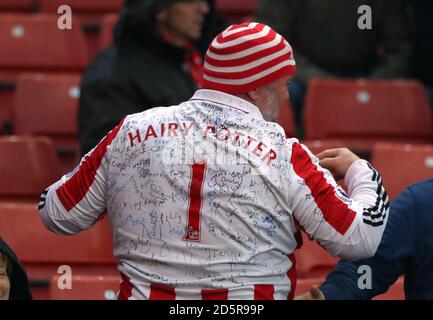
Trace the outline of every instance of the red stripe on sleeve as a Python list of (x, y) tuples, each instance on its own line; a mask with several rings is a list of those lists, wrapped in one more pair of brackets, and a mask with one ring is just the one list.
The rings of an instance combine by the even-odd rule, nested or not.
[(152, 283), (150, 289), (150, 295), (149, 300), (175, 300), (176, 297), (175, 292), (175, 288), (159, 284)]
[(288, 270), (287, 275), (291, 283), (291, 288), (287, 298), (289, 300), (293, 300), (295, 294), (297, 282), (297, 278), (296, 261), (295, 254), (292, 254), (288, 256), (289, 259), (292, 263), (292, 267)]
[(254, 300), (274, 300), (274, 286), (272, 285), (267, 285), (261, 284), (263, 285), (254, 285)]
[(133, 286), (132, 285), (129, 278), (126, 276), (122, 274), (121, 273), (122, 282), (120, 286), (120, 290), (118, 298), (118, 300), (127, 300), (131, 297), (132, 293)]
[(228, 300), (228, 289), (222, 289), (204, 290), (205, 289), (201, 290), (202, 300)]
[(318, 170), (317, 166), (312, 163), (312, 159), (299, 143), (294, 143), (293, 146), (291, 162), (297, 175), (303, 179), (311, 192), (317, 205), (323, 214), (324, 219), (337, 231), (341, 234), (344, 235), (349, 228), (356, 216), (356, 212), (352, 210), (336, 196), (334, 187), (328, 183), (324, 176), (324, 173)]
[(57, 195), (62, 204), (67, 211), (71, 210), (84, 198), (95, 179), (98, 170), (109, 145), (110, 145), (118, 133), (125, 119), (123, 119), (118, 126), (108, 133), (108, 134), (97, 146), (90, 154), (86, 155), (81, 163), (79, 168), (67, 182), (60, 186), (60, 188), (56, 190)]

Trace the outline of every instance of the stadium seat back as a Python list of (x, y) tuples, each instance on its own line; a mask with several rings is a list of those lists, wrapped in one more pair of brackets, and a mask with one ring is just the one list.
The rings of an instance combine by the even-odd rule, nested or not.
[(410, 145), (382, 143), (374, 145), (372, 164), (382, 176), (383, 182), (391, 201), (408, 186), (417, 182), (433, 177), (433, 145)]
[(409, 142), (414, 141), (418, 142), (433, 141), (433, 118), (425, 88), (417, 81), (344, 80), (324, 79), (313, 79), (309, 84), (306, 105), (305, 119), (306, 125), (306, 139), (342, 139), (346, 143), (353, 146), (357, 149), (371, 148), (373, 142), (384, 141), (391, 142), (400, 141)]
[(96, 276), (82, 275), (72, 276), (71, 282), (73, 287), (69, 290), (61, 290), (58, 285), (59, 278), (58, 274), (51, 279), (50, 288), (50, 299), (55, 300), (116, 300), (121, 281), (120, 276)]
[(35, 2), (35, 0), (3, 0), (1, 1), (0, 2), (0, 11), (14, 12), (19, 11), (19, 12), (24, 11), (29, 11), (34, 8)]
[(296, 256), (296, 266), (298, 275), (302, 278), (309, 277), (322, 277), (332, 270), (338, 262), (338, 258), (334, 257), (328, 252), (320, 246), (315, 242), (310, 240), (303, 234), (303, 243), (302, 247), (295, 252)]
[(405, 299), (404, 286), (404, 279), (405, 278), (401, 277), (388, 289), (388, 291), (384, 293), (373, 298), (373, 300), (403, 300)]
[(88, 62), (88, 55), (86, 43), (80, 27), (80, 22), (78, 18), (74, 18), (73, 23), (73, 28), (70, 30), (62, 30), (58, 28), (58, 15), (49, 15), (39, 14), (35, 15), (13, 14), (0, 15), (0, 42), (2, 45), (0, 52), (0, 69), (11, 70), (43, 71), (54, 70), (58, 70), (81, 71)]
[(56, 14), (58, 9), (62, 5), (69, 5), (71, 8), (74, 15), (74, 22), (76, 17), (80, 19), (84, 34), (86, 39), (89, 56), (91, 60), (100, 52), (100, 36), (103, 18), (108, 13), (118, 13), (124, 1), (125, 0), (95, 0), (91, 1), (85, 0), (40, 0), (40, 10), (45, 13)]
[(259, 0), (239, 0), (235, 1), (229, 0), (217, 0), (216, 3), (217, 10), (229, 18), (230, 21), (235, 22), (242, 22), (246, 18), (254, 16), (257, 10), (259, 4)]
[(1, 174), (0, 185), (0, 199), (3, 200), (13, 199), (26, 201), (29, 200), (37, 200), (41, 192), (48, 186), (58, 179), (59, 175), (59, 165), (52, 142), (47, 137), (28, 137), (6, 136), (0, 138), (0, 170)]
[(49, 281), (55, 275), (62, 275), (66, 271), (59, 267), (64, 266), (70, 267), (72, 274), (95, 275), (119, 275), (116, 266), (112, 253), (112, 242), (107, 219), (100, 220), (88, 230), (72, 236), (60, 236), (49, 231), (43, 226), (38, 213), (38, 203), (24, 203), (0, 202), (0, 233), (5, 241), (13, 248), (28, 274), (33, 295), (35, 299), (49, 299)]
[(308, 147), (309, 150), (315, 155), (317, 155), (322, 152), (328, 149), (342, 148), (345, 147), (344, 142), (340, 140), (303, 140), (305, 141), (301, 141), (301, 143)]
[(39, 0), (40, 4), (40, 10), (43, 12), (48, 12), (50, 13), (57, 12), (58, 8), (63, 5), (68, 5), (72, 8), (73, 12), (77, 12), (81, 13), (86, 12), (117, 12), (121, 7), (124, 1), (122, 0), (95, 0), (91, 1), (87, 0)]
[(80, 263), (84, 264), (103, 263), (114, 263), (110, 230), (106, 218), (98, 222), (88, 230), (72, 236), (61, 236), (47, 230), (43, 225), (39, 216), (37, 203), (22, 203), (0, 202), (0, 233), (15, 251), (17, 255), (23, 263), (52, 263), (65, 264)]
[(71, 136), (76, 137), (78, 132), (77, 125), (77, 111), (80, 92), (80, 76), (76, 75), (40, 75), (23, 75), (18, 79), (13, 117), (13, 129), (15, 134), (26, 134), (56, 136)]
[(321, 277), (301, 278), (297, 279), (296, 287), (295, 292), (295, 296), (298, 296), (307, 293), (314, 286), (319, 286), (324, 282), (325, 278), (325, 275)]
[(31, 74), (23, 74), (18, 79), (15, 96), (15, 102), (12, 114), (12, 129), (14, 134), (23, 135), (42, 135), (50, 137), (53, 141), (62, 166), (62, 172), (70, 170), (74, 165), (78, 163), (79, 155), (79, 147), (77, 121), (77, 114), (80, 91), (79, 85), (80, 81), (80, 76), (76, 75), (53, 75)]

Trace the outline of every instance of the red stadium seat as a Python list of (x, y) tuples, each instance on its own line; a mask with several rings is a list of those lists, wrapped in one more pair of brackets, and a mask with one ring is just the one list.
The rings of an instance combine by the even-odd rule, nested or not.
[(276, 122), (281, 125), (284, 129), (286, 134), (286, 137), (293, 137), (295, 134), (295, 126), (293, 112), (290, 104), (288, 102), (288, 104), (281, 106)]
[(107, 219), (98, 222), (90, 229), (74, 236), (59, 236), (45, 229), (38, 216), (38, 203), (10, 203), (0, 202), (0, 233), (5, 241), (13, 248), (26, 270), (32, 283), (41, 284), (43, 288), (37, 297), (48, 297), (49, 282), (53, 275), (60, 274), (57, 269), (62, 265), (69, 265), (72, 269), (72, 274), (99, 275), (118, 275), (112, 252), (112, 242)]
[(310, 240), (303, 234), (303, 243), (302, 247), (295, 252), (296, 258), (296, 266), (298, 274), (300, 278), (310, 277), (322, 277), (328, 273), (334, 268), (338, 261), (338, 258), (334, 257), (328, 252), (320, 246), (315, 242)]
[(72, 277), (72, 288), (69, 290), (60, 289), (58, 284), (59, 276), (57, 275), (51, 279), (50, 288), (50, 299), (53, 300), (116, 300), (121, 280), (119, 276), (85, 276), (81, 275)]
[(22, 137), (9, 136), (5, 137), (0, 137), (0, 171), (2, 174), (0, 181), (0, 200), (38, 201), (41, 191), (59, 178), (59, 165), (52, 142), (48, 138), (42, 137)]
[(77, 122), (77, 114), (79, 94), (79, 88), (80, 76), (76, 75), (47, 75), (37, 74), (35, 75), (23, 74), (18, 79), (12, 119), (12, 129), (15, 135), (42, 135), (50, 137), (54, 142), (55, 147), (59, 154), (63, 171), (68, 171), (77, 164), (80, 156), (79, 148)]
[(1, 14), (0, 19), (0, 41), (1, 45), (0, 56), (0, 132), (5, 125), (10, 125), (11, 111), (13, 107), (14, 91), (18, 75), (23, 72), (81, 72), (89, 61), (87, 47), (84, 36), (81, 31), (79, 19), (74, 17), (72, 30), (60, 30), (57, 26), (58, 15), (35, 15), (13, 14)]
[(373, 300), (403, 300), (405, 299), (404, 286), (404, 278), (400, 277), (388, 290), (387, 292), (381, 295), (379, 295), (373, 298)]
[(106, 13), (118, 13), (124, 1), (125, 0), (91, 0), (93, 1), (85, 0), (40, 0), (40, 8), (42, 12), (51, 13), (57, 13), (58, 9), (61, 5), (69, 5), (71, 8), (75, 18), (76, 17), (80, 18), (89, 51), (89, 56), (93, 59), (99, 51), (99, 43), (102, 20)]
[(99, 46), (100, 50), (102, 50), (106, 48), (113, 43), (113, 29), (116, 24), (118, 20), (118, 15), (116, 14), (108, 14), (104, 16), (104, 17), (101, 24), (100, 45)]
[(35, 5), (36, 1), (34, 0), (1, 0), (0, 3), (0, 11), (16, 12), (17, 11), (29, 11), (33, 9)]
[(373, 152), (372, 165), (378, 170), (382, 177), (384, 185), (391, 200), (395, 199), (396, 196), (408, 186), (414, 183), (433, 177), (433, 145), (406, 145), (381, 143), (375, 145)]
[(315, 155), (316, 155), (328, 149), (342, 148), (345, 147), (343, 141), (339, 140), (304, 140), (306, 141), (301, 141), (301, 143), (308, 147), (311, 152)]
[(257, 9), (259, 4), (259, 0), (235, 0), (237, 1), (229, 0), (217, 0), (216, 3), (217, 10), (227, 16), (231, 22), (241, 22), (245, 20), (245, 18), (250, 17), (255, 15)]
[(313, 79), (309, 85), (306, 103), (306, 139), (338, 139), (343, 140), (345, 144), (356, 150), (370, 151), (374, 143), (379, 141), (392, 142), (415, 142), (424, 143), (433, 141), (433, 118), (425, 88), (417, 81), (340, 80), (332, 79)]
[(319, 286), (324, 282), (325, 278), (325, 276), (321, 276), (323, 277), (319, 277), (303, 278), (297, 279), (296, 289), (295, 292), (295, 296), (298, 296), (307, 293), (314, 286)]
[(42, 12), (57, 13), (58, 8), (63, 5), (69, 5), (73, 12), (110, 12), (117, 12), (121, 7), (124, 1), (125, 0), (95, 0), (91, 1), (87, 0), (39, 0), (40, 4), (40, 9)]
[(110, 232), (106, 219), (96, 223), (92, 228), (77, 235), (71, 236), (59, 236), (45, 229), (39, 217), (37, 203), (22, 203), (0, 202), (0, 233), (5, 240), (13, 247), (17, 255), (24, 264), (31, 263), (43, 263), (78, 264), (89, 265), (97, 263), (104, 264), (114, 264), (114, 259), (112, 253), (112, 244)]
[(80, 28), (80, 21), (75, 18), (73, 19), (74, 27), (70, 30), (62, 30), (57, 27), (58, 19), (58, 15), (21, 15), (8, 14), (4, 15), (0, 15), (0, 43), (2, 43), (2, 48), (0, 51), (0, 70), (11, 71), (20, 71), (24, 70), (29, 71), (81, 71), (88, 62), (87, 49), (84, 37)]

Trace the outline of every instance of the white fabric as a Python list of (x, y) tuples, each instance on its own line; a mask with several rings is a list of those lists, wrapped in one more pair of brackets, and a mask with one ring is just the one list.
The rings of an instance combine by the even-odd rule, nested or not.
[[(200, 297), (200, 289), (229, 288), (228, 298), (253, 299), (254, 284), (267, 284), (275, 286), (274, 299), (287, 298), (292, 286), (287, 273), (293, 266), (289, 258), (297, 246), (295, 235), (298, 229), (295, 221), (333, 254), (352, 259), (370, 256), (376, 251), (387, 219), (387, 208), (380, 207), (372, 212), (382, 216), (383, 225), (374, 226), (364, 223), (363, 212), (376, 204), (379, 182), (372, 179), (374, 172), (364, 160), (354, 162), (345, 179), (353, 199), (346, 199), (328, 171), (322, 168), (318, 168), (341, 202), (357, 214), (344, 235), (337, 232), (325, 219), (303, 177), (296, 174), (292, 160), (293, 146), (299, 142), (295, 139), (286, 139), (284, 131), (279, 125), (263, 120), (257, 107), (237, 97), (210, 90), (199, 90), (191, 100), (178, 106), (153, 109), (127, 117), (115, 138), (109, 145), (93, 182), (85, 197), (70, 211), (65, 210), (56, 192), (72, 175), (65, 177), (50, 188), (40, 212), (42, 220), (49, 229), (61, 234), (72, 234), (90, 227), (107, 207), (113, 236), (114, 252), (120, 271), (134, 283), (133, 298), (149, 299), (149, 284), (156, 283), (176, 287), (176, 298)], [(189, 194), (192, 172), (191, 165), (205, 159), (206, 163), (201, 191), (200, 224), (200, 241), (183, 241), (188, 222)], [(315, 167), (319, 161), (305, 148)]]

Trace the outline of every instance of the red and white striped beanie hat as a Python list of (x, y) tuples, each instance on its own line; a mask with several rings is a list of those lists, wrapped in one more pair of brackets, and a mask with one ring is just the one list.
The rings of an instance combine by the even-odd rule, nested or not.
[(285, 76), (294, 74), (296, 70), (296, 64), (293, 55), (292, 49), (288, 42), (280, 35), (266, 25), (258, 23), (245, 23), (238, 25), (233, 25), (229, 27), (215, 38), (209, 47), (205, 57), (203, 72), (204, 88), (216, 90), (232, 94), (236, 94), (245, 93), (256, 88), (266, 85)]

